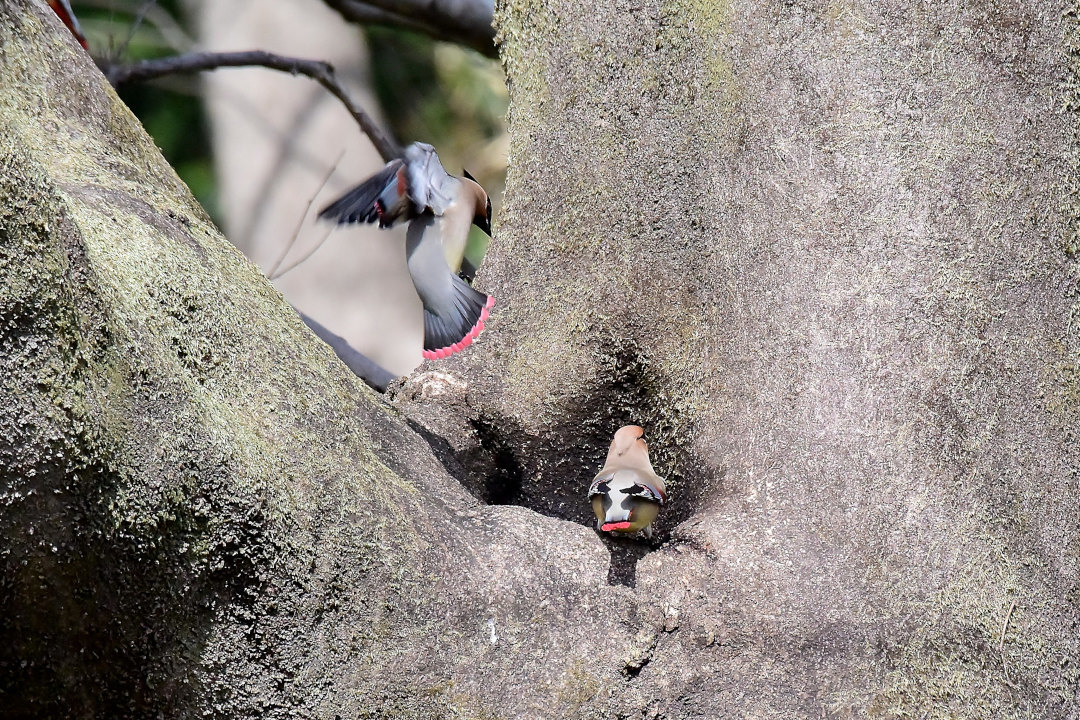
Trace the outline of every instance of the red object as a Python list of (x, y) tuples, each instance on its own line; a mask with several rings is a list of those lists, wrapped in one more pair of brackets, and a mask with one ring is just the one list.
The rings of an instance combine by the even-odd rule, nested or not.
[(626, 530), (630, 528), (631, 524), (629, 521), (622, 521), (624, 522), (610, 523), (606, 523), (601, 526), (601, 531)]
[(88, 44), (81, 30), (79, 23), (72, 10), (68, 0), (49, 0), (49, 4), (55, 13), (78, 41), (83, 48), (88, 50)]
[(476, 324), (464, 338), (450, 346), (433, 350), (423, 350), (423, 357), (428, 360), (443, 359), (449, 357), (455, 353), (465, 349), (473, 342), (484, 329), (485, 322), (495, 301), (494, 297), (489, 296), (485, 305), (481, 312), (481, 316)]

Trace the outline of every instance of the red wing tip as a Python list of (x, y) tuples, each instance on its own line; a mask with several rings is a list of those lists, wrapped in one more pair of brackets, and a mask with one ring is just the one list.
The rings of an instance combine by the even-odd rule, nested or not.
[(602, 525), (601, 530), (603, 531), (622, 530), (626, 530), (630, 529), (631, 523), (628, 521), (622, 521), (624, 522), (610, 523), (606, 523)]
[(446, 347), (434, 349), (424, 349), (422, 353), (423, 358), (427, 360), (445, 359), (456, 353), (464, 350), (476, 339), (485, 328), (485, 322), (495, 301), (493, 296), (489, 296), (481, 312), (481, 316), (477, 322), (462, 339)]

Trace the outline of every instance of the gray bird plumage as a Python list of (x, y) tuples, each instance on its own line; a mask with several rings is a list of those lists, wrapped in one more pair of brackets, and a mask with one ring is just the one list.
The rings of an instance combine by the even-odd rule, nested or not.
[[(444, 358), (467, 347), (483, 329), (494, 299), (472, 287), (461, 275), (470, 225), (476, 224), (490, 234), (490, 203), (484, 190), (470, 177), (458, 178), (447, 173), (432, 145), (417, 142), (406, 148), (404, 159), (396, 159), (322, 210), (318, 217), (342, 224), (379, 221), (380, 227), (389, 227), (401, 220), (409, 222), (406, 245), (407, 264), (413, 282), (424, 308), (424, 358)], [(465, 270), (470, 279), (476, 268), (470, 263)]]

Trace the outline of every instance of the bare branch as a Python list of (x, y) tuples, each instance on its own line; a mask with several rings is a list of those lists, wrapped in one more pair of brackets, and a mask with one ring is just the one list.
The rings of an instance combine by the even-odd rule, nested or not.
[(156, 0), (143, 0), (139, 8), (136, 13), (133, 21), (128, 28), (127, 34), (120, 46), (117, 55), (123, 55), (126, 51), (150, 9), (156, 5)]
[(1016, 602), (1014, 599), (1011, 603), (1004, 620), (1002, 627), (998, 644), (998, 651), (1001, 652), (1005, 641), (1005, 634), (1007, 630), (1010, 619), (1016, 606)]
[(374, 24), (405, 28), (426, 34), (436, 39), (455, 43), (469, 47), (488, 57), (497, 57), (492, 24), (493, 3), (489, 0), (325, 0), (326, 4), (348, 20), (363, 24)]
[(318, 337), (328, 344), (335, 353), (353, 373), (378, 392), (385, 392), (387, 386), (396, 376), (372, 360), (355, 349), (342, 337), (337, 335), (304, 313), (297, 311), (304, 322)]
[(306, 76), (316, 81), (339, 100), (346, 108), (369, 138), (384, 160), (388, 161), (401, 156), (400, 148), (348, 95), (337, 79), (333, 66), (326, 62), (289, 57), (256, 50), (235, 52), (197, 52), (144, 61), (128, 65), (108, 65), (104, 70), (109, 82), (115, 86), (134, 81), (144, 81), (172, 74), (207, 71), (225, 67), (242, 67), (257, 66)]
[(272, 281), (280, 278), (308, 260), (325, 242), (329, 237), (334, 227), (330, 227), (326, 231), (322, 238), (302, 256), (285, 268), (273, 274), (268, 274), (268, 278)]
[[(303, 224), (317, 195), (321, 192), (340, 163), (346, 151), (342, 150), (327, 172), (315, 193), (310, 197), (290, 239), (271, 268), (266, 274), (271, 281), (279, 277), (275, 274), (294, 245)], [(325, 236), (316, 247), (316, 250), (325, 240)], [(282, 275), (292, 269), (291, 267), (281, 273)], [(304, 256), (305, 260), (311, 253)]]

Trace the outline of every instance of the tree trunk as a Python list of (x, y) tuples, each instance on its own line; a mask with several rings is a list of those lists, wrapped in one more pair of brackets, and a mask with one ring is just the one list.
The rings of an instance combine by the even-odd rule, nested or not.
[[(1075, 717), (1078, 668), (1077, 390), (1073, 238), (1076, 198), (1074, 16), (1036, 6), (682, 5), (507, 1), (496, 17), (512, 94), (512, 157), (505, 211), (479, 285), (499, 298), (490, 328), (462, 358), (409, 380), (390, 407), (344, 370), (262, 277), (222, 239), (79, 48), (37, 0), (0, 4), (0, 379), (3, 570), (0, 592), (0, 705), (10, 717), (137, 715), (320, 718)], [(583, 494), (615, 427), (629, 420), (645, 425), (658, 471), (668, 476), (673, 499), (660, 521), (661, 547), (595, 535)]]
[(506, 206), (481, 283), (501, 300), (487, 336), (458, 366), (489, 437), (517, 467), (508, 501), (587, 524), (582, 493), (617, 425), (642, 423), (674, 496), (660, 527), (669, 544), (637, 564), (635, 597), (664, 611), (678, 630), (660, 635), (650, 664), (621, 690), (662, 717), (1077, 717), (1080, 532), (1075, 233), (1077, 208), (1076, 31), (1074, 8), (1037, 3), (639, 3), (506, 0), (497, 16), (511, 95), (511, 151)]

